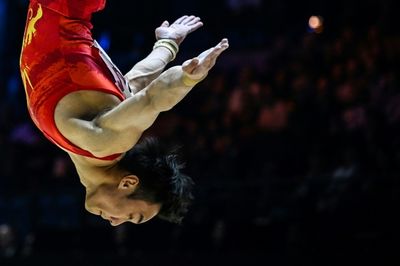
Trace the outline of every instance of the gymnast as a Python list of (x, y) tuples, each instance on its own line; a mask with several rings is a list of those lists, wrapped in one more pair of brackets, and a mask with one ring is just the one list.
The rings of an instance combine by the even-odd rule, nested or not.
[(200, 28), (203, 24), (197, 16), (183, 16), (170, 25), (166, 20), (155, 30), (156, 40), (153, 49), (147, 57), (134, 65), (128, 73), (123, 75), (92, 36), (91, 15), (105, 8), (106, 0), (30, 0), (20, 60), (20, 70), (26, 94), (28, 110), (33, 122), (50, 141), (68, 153), (77, 171), (80, 181), (86, 190), (85, 203), (86, 210), (107, 220), (114, 226), (127, 222), (139, 224), (156, 217), (175, 223), (181, 222), (193, 198), (192, 194), (193, 182), (190, 177), (182, 173), (182, 166), (175, 151), (167, 148), (155, 138), (141, 138), (142, 133), (153, 124), (159, 114), (172, 108), (185, 97), (196, 84), (205, 78), (219, 56), (229, 45), (227, 39), (223, 39), (215, 46), (177, 66), (165, 70), (166, 65), (174, 59), (182, 42), (188, 34)]

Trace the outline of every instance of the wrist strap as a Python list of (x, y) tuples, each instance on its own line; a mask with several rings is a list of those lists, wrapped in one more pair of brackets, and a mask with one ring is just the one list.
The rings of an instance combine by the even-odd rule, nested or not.
[(193, 87), (194, 86), (205, 78), (206, 77), (204, 77), (200, 79), (193, 79), (188, 76), (185, 72), (183, 72), (182, 81), (184, 84), (185, 85), (189, 87)]
[(160, 39), (154, 44), (153, 49), (153, 50), (159, 47), (164, 47), (168, 49), (171, 53), (172, 57), (172, 60), (171, 61), (175, 59), (177, 54), (179, 50), (179, 48), (178, 44), (174, 41), (170, 39)]

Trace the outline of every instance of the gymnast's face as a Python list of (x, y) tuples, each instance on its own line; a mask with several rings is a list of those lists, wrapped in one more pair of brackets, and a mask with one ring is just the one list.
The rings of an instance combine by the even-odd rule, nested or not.
[(85, 208), (91, 213), (100, 216), (104, 219), (109, 221), (111, 225), (116, 226), (126, 222), (131, 222), (137, 224), (143, 223), (151, 219), (157, 215), (160, 210), (161, 206), (160, 204), (149, 203), (143, 200), (129, 199), (128, 196), (134, 192), (140, 180), (135, 176), (131, 175), (123, 178), (117, 186), (113, 184), (102, 185), (98, 187), (93, 191), (87, 191), (85, 204)]

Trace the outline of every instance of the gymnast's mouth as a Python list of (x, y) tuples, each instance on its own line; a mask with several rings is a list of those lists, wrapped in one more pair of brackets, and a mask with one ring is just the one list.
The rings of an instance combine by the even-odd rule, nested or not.
[(121, 223), (126, 222), (120, 218), (115, 217), (111, 216), (108, 217), (101, 217), (104, 219), (110, 222), (111, 225), (114, 226), (120, 225)]
[(111, 221), (114, 220), (118, 220), (120, 219), (112, 216), (108, 216), (104, 214), (105, 213), (101, 211), (100, 214), (101, 217), (105, 220)]

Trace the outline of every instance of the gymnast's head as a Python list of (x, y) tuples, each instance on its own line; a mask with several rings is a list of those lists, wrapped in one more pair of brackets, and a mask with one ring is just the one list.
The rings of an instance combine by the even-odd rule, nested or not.
[(177, 149), (170, 149), (161, 144), (156, 138), (146, 138), (126, 153), (116, 166), (120, 172), (124, 173), (114, 183), (102, 185), (98, 187), (93, 191), (87, 192), (86, 199), (86, 209), (94, 214), (100, 215), (102, 218), (110, 221), (111, 225), (115, 226), (126, 222), (130, 222), (138, 224), (145, 222), (155, 217), (174, 223), (181, 223), (183, 216), (188, 212), (188, 207), (193, 199), (192, 191), (193, 183), (192, 179), (188, 176), (182, 173), (183, 164), (178, 161)]

